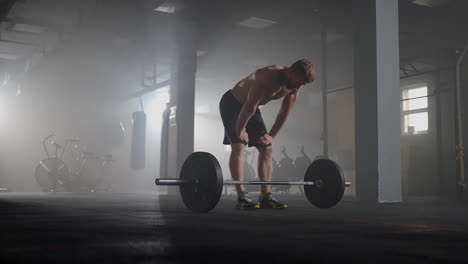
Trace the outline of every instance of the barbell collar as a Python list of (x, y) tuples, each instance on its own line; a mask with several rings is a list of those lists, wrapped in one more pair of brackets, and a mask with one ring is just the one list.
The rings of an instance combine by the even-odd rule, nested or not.
[(161, 186), (179, 186), (184, 184), (188, 182), (185, 181), (180, 179), (174, 178), (159, 178), (155, 180), (155, 184)]

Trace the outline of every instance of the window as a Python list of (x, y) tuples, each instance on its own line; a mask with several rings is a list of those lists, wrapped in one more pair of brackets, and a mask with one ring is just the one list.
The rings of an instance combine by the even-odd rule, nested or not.
[(415, 134), (428, 133), (428, 102), (427, 85), (420, 85), (404, 88), (402, 91), (402, 106), (403, 120), (402, 118), (403, 126), (403, 134), (410, 135)]

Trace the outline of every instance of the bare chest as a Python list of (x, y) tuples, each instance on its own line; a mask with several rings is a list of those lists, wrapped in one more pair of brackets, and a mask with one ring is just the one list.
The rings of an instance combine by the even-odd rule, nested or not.
[(286, 88), (287, 87), (281, 86), (279, 89), (270, 95), (269, 96), (265, 96), (261, 101), (260, 104), (263, 105), (267, 103), (272, 100), (276, 100), (282, 98), (288, 94), (291, 91)]

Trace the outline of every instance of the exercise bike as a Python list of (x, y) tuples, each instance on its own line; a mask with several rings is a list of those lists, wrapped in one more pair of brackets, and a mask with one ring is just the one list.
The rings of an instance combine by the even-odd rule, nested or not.
[(70, 183), (69, 172), (68, 167), (62, 159), (63, 155), (63, 150), (60, 157), (58, 157), (58, 150), (63, 147), (55, 141), (49, 143), (55, 147), (55, 151), (53, 156), (50, 155), (46, 142), (51, 138), (55, 136), (55, 134), (51, 134), (42, 140), (42, 144), (47, 156), (47, 158), (39, 162), (35, 169), (35, 178), (38, 183), (44, 192), (49, 192), (66, 191), (69, 187)]
[[(302, 181), (305, 173), (306, 173), (307, 169), (312, 162), (312, 161), (309, 156), (305, 153), (304, 146), (305, 145), (301, 145), (300, 153), (301, 151), (302, 156), (297, 157), (294, 161), (294, 168), (295, 170), (294, 177), (290, 180), (295, 181)], [(297, 185), (301, 194), (304, 194), (303, 186)]]
[[(295, 172), (294, 164), (294, 160), (291, 158), (289, 156), (286, 152), (286, 150), (285, 146), (281, 146), (281, 153), (282, 153), (284, 157), (278, 163), (274, 162), (273, 167), (273, 172), (272, 170), (273, 178), (274, 180), (285, 181), (292, 181), (293, 176)], [(272, 189), (275, 192), (281, 192), (286, 193), (290, 190), (291, 186), (289, 185), (276, 185), (278, 186), (273, 186)]]
[(70, 166), (70, 185), (69, 191), (78, 192), (94, 192), (97, 190), (109, 191), (111, 187), (109, 182), (105, 174), (115, 160), (114, 161), (111, 154), (107, 154), (101, 157), (96, 155), (91, 151), (86, 151), (86, 146), (80, 143), (80, 139), (75, 137), (67, 140), (65, 147), (69, 157), (68, 162)]

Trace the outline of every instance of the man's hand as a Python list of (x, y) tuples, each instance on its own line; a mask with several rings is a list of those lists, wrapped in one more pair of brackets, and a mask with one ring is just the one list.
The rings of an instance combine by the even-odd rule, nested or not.
[(248, 132), (247, 134), (246, 129), (243, 129), (240, 134), (239, 137), (242, 140), (246, 143), (250, 142), (249, 141)]
[(264, 135), (259, 138), (258, 143), (261, 145), (266, 146), (271, 144), (273, 139), (273, 137), (272, 137), (267, 133), (264, 134)]

